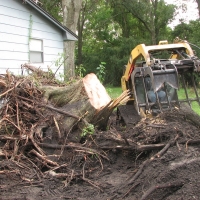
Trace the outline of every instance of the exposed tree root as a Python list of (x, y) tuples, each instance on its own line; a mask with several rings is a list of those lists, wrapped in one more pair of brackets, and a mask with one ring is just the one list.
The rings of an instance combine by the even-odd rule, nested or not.
[(46, 158), (33, 149), (29, 152), (32, 153), (42, 160), (46, 163), (54, 166), (59, 166), (58, 163), (52, 161)]
[[(113, 189), (115, 194), (111, 194), (111, 199), (117, 199), (119, 194), (123, 199), (132, 194), (144, 185), (145, 174), (148, 167), (166, 159), (164, 155), (171, 148), (177, 148), (180, 154), (184, 152), (190, 152), (190, 144), (195, 149), (195, 144), (200, 144), (199, 124), (194, 121), (199, 119), (193, 118), (191, 113), (178, 111), (178, 113), (170, 112), (165, 114), (161, 114), (153, 119), (143, 119), (135, 125), (126, 129), (121, 126), (117, 126), (110, 116), (108, 128), (105, 125), (113, 109), (122, 102), (126, 102), (129, 97), (129, 91), (125, 91), (119, 98), (109, 101), (109, 103), (101, 109), (95, 112), (95, 117), (91, 117), (89, 111), (79, 111), (74, 113), (68, 107), (56, 106), (56, 101), (44, 101), (42, 89), (34, 86), (41, 83), (36, 79), (18, 78), (11, 75), (7, 75), (7, 79), (1, 81), (5, 88), (0, 97), (3, 102), (0, 112), (0, 159), (6, 162), (1, 162), (0, 173), (2, 177), (9, 176), (20, 179), (23, 183), (19, 183), (23, 186), (33, 184), (42, 185), (42, 180), (48, 179), (61, 182), (63, 188), (69, 187), (78, 181), (85, 182), (92, 186), (97, 191), (106, 192), (103, 189), (107, 183), (100, 185), (97, 179), (92, 179), (99, 176), (107, 170), (105, 165), (110, 167), (119, 153), (125, 154), (130, 154), (134, 157), (127, 167), (134, 168), (128, 175), (132, 174), (127, 181), (123, 180), (117, 184), (117, 189)], [(141, 199), (148, 199), (157, 189), (172, 188), (178, 188), (183, 186), (183, 182), (177, 180), (172, 182), (156, 184), (145, 191), (142, 196), (140, 192)], [(97, 126), (92, 131), (94, 132), (82, 136), (80, 131), (84, 126), (81, 124), (88, 124), (88, 115)], [(173, 166), (182, 166), (187, 163), (199, 160), (195, 158), (191, 160), (173, 164)], [(65, 127), (65, 121), (69, 119), (73, 121), (67, 129)], [(107, 128), (106, 132), (96, 128), (100, 126)], [(185, 124), (190, 122), (197, 125), (191, 127)], [(62, 104), (64, 99), (56, 99)], [(52, 96), (57, 93), (55, 87)], [(61, 97), (63, 89), (59, 88)], [(78, 92), (71, 87), (70, 91)], [(48, 98), (52, 98), (49, 90)], [(51, 86), (46, 88), (51, 90)], [(84, 102), (79, 102), (76, 106), (82, 103)], [(55, 82), (52, 85), (57, 86)], [(36, 73), (40, 74), (41, 70)], [(76, 132), (77, 128), (81, 129)]]
[[(145, 160), (140, 166), (139, 169), (135, 175), (130, 179), (129, 179), (123, 188), (125, 188), (129, 185), (133, 184), (142, 173), (145, 167), (151, 163), (155, 158), (159, 158), (166, 152), (169, 147), (175, 143), (178, 138), (178, 134), (173, 141), (171, 141), (165, 145), (163, 149), (161, 150), (156, 154), (149, 159)], [(133, 186), (129, 189), (129, 191), (132, 190)], [(128, 192), (124, 195), (126, 196), (129, 192)]]
[(185, 184), (184, 183), (180, 181), (176, 181), (176, 182), (167, 183), (153, 186), (151, 187), (142, 195), (141, 200), (143, 200), (148, 199), (149, 195), (153, 193), (155, 190), (160, 189), (166, 188), (177, 187), (181, 187)]

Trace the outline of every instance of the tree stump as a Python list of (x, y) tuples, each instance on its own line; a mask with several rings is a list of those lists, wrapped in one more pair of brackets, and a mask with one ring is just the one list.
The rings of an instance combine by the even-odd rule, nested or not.
[[(99, 128), (104, 129), (106, 128), (109, 117), (114, 109), (121, 103), (128, 101), (129, 97), (129, 92), (127, 91), (123, 93), (118, 99), (112, 100), (104, 87), (98, 79), (95, 74), (92, 73), (87, 75), (82, 79), (75, 83), (69, 86), (62, 87), (48, 86), (42, 86), (38, 87), (44, 92), (44, 98), (46, 102), (50, 101), (49, 102), (60, 109), (73, 115), (77, 116), (81, 119), (84, 115), (87, 122), (92, 124)], [(66, 127), (70, 128), (77, 122), (77, 118), (66, 116), (62, 116), (62, 122), (62, 126), (66, 128)]]
[[(60, 115), (58, 121), (62, 121), (62, 127), (65, 131), (69, 131), (70, 128), (80, 119), (84, 117), (87, 122), (93, 124), (97, 127), (100, 122), (95, 120), (99, 112), (112, 102), (111, 98), (110, 98), (105, 89), (98, 79), (95, 74), (92, 73), (87, 75), (82, 79), (76, 82), (71, 85), (63, 87), (51, 86), (45, 85), (47, 86), (40, 86), (39, 89), (43, 91), (44, 98), (46, 102), (50, 102), (53, 106), (65, 112), (72, 114), (72, 116), (64, 115)], [(105, 109), (104, 111), (106, 114), (106, 119), (108, 119), (107, 114)], [(79, 119), (72, 117), (77, 116)], [(107, 123), (104, 119), (105, 125)]]

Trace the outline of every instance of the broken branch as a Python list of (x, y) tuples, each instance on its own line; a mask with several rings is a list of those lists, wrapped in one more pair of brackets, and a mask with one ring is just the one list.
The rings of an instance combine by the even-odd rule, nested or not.
[(185, 184), (183, 182), (179, 181), (176, 182), (168, 183), (157, 185), (151, 187), (142, 195), (141, 200), (143, 200), (147, 199), (148, 196), (156, 190), (159, 189), (164, 188), (177, 187), (181, 187)]
[(59, 166), (57, 163), (50, 160), (46, 158), (33, 149), (29, 152), (32, 153), (37, 156), (37, 157), (41, 159), (47, 163), (54, 166)]

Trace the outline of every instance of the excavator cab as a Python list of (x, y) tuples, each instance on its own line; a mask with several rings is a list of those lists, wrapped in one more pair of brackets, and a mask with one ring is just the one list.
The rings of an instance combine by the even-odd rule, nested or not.
[[(181, 102), (187, 102), (190, 106), (192, 101), (196, 101), (200, 104), (200, 100), (197, 88), (195, 82), (195, 75), (193, 74), (198, 74), (200, 71), (200, 60), (194, 54), (192, 49), (187, 41), (179, 40), (175, 40), (175, 43), (171, 44), (166, 41), (160, 41), (158, 45), (147, 46), (143, 44), (138, 45), (132, 50), (129, 61), (125, 67), (124, 73), (121, 79), (122, 91), (130, 90), (131, 96), (130, 101), (126, 104), (134, 106), (136, 113), (140, 115), (142, 111), (144, 114), (155, 112), (161, 112), (165, 110), (172, 109), (175, 107), (180, 107)], [(195, 98), (190, 98), (188, 93), (186, 80), (185, 76), (189, 77), (192, 86), (190, 87), (194, 89)], [(177, 91), (180, 87), (184, 89), (185, 95), (185, 99), (179, 99), (178, 96)]]

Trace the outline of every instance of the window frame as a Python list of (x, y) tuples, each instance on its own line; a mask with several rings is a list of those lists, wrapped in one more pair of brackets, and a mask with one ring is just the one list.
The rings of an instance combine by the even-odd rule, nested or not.
[[(32, 63), (44, 63), (44, 44), (43, 46), (44, 42), (43, 39), (39, 38), (30, 38), (29, 45), (29, 62)], [(40, 41), (41, 41), (41, 50), (31, 50), (31, 40)], [(33, 61), (35, 62), (31, 61), (31, 54), (32, 52), (35, 53), (33, 52), (37, 53), (41, 53), (41, 59), (43, 60), (39, 61)]]

